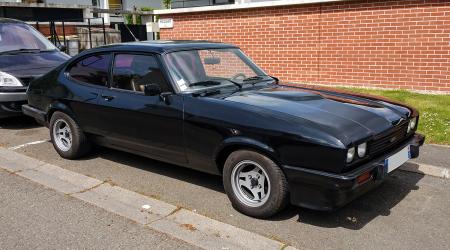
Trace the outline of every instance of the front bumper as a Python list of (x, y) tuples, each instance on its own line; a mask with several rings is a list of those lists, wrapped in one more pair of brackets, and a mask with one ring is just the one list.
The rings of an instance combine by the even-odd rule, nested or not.
[[(411, 139), (397, 147), (396, 149), (365, 164), (352, 171), (342, 174), (338, 174), (290, 166), (283, 166), (285, 172), (288, 179), (290, 194), (291, 204), (316, 210), (328, 211), (336, 209), (343, 206), (356, 198), (380, 185), (388, 175), (384, 167), (384, 160), (394, 154), (398, 152), (408, 145), (410, 145), (410, 150), (411, 158), (417, 158), (419, 155), (419, 147), (423, 145), (425, 138), (423, 135), (415, 134)], [(372, 174), (372, 178), (365, 182), (359, 184), (357, 178), (368, 171)]]
[(27, 103), (27, 101), (26, 88), (22, 89), (18, 89), (13, 91), (0, 91), (0, 118), (4, 118), (7, 117), (20, 115), (22, 114), (21, 107), (22, 105)]
[(27, 99), (26, 91), (22, 91), (24, 92), (0, 92), (0, 103), (7, 102), (17, 102), (26, 101)]

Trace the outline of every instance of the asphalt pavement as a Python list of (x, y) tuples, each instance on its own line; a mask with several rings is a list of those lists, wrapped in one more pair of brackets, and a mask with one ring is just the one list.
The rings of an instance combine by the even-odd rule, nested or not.
[(68, 196), (43, 187), (16, 175), (0, 170), (0, 224), (2, 228), (0, 232), (0, 249), (137, 249), (196, 249), (195, 247), (184, 242), (142, 226), (122, 217)]
[[(211, 218), (281, 241), (298, 248), (317, 249), (344, 249), (355, 248), (378, 249), (386, 248), (405, 249), (447, 249), (450, 244), (450, 180), (401, 171), (397, 171), (379, 188), (356, 200), (340, 210), (329, 213), (317, 212), (291, 206), (278, 215), (268, 220), (260, 220), (241, 215), (233, 209), (224, 192), (220, 177), (206, 174), (118, 151), (97, 147), (92, 154), (80, 160), (74, 161), (62, 160), (54, 150), (49, 140), (48, 129), (40, 127), (31, 120), (23, 118), (0, 121), (0, 147), (13, 148), (17, 152), (66, 169), (109, 182), (132, 191), (192, 210)], [(434, 153), (423, 153), (427, 146), (422, 151), (420, 161), (441, 162), (442, 166), (448, 167), (449, 155), (444, 153), (441, 160), (432, 159)]]

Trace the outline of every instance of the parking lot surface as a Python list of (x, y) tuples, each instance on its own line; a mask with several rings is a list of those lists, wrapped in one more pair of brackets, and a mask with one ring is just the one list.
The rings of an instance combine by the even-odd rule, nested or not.
[(65, 160), (59, 157), (50, 143), (48, 129), (40, 127), (32, 120), (27, 118), (16, 118), (0, 121), (0, 146), (14, 149), (15, 151), (57, 166), (102, 180), (107, 180), (121, 187), (180, 206), (190, 209), (214, 219), (284, 242), (298, 248), (317, 249), (342, 249), (355, 248), (378, 249), (384, 248), (407, 249), (448, 249), (450, 242), (450, 181), (412, 173), (397, 171), (379, 188), (356, 200), (340, 210), (328, 213), (312, 211), (291, 206), (278, 215), (268, 220), (259, 220), (242, 215), (234, 210), (223, 190), (220, 177), (206, 174), (114, 150), (97, 147), (92, 154), (80, 160), (74, 161)]
[(195, 249), (195, 247), (184, 242), (132, 222), (122, 217), (68, 196), (46, 188), (16, 175), (0, 170), (0, 224), (3, 230), (0, 231), (0, 249), (118, 249), (122, 248), (143, 249), (155, 248), (162, 249)]

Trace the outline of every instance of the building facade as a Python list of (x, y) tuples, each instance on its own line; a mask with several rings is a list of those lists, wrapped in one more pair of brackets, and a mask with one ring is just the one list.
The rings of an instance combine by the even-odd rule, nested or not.
[(450, 0), (411, 0), (407, 1), (395, 0), (360, 0), (356, 1), (336, 0), (313, 0), (247, 1), (243, 0), (232, 4), (154, 11), (164, 19), (173, 19), (173, 28), (161, 29), (161, 39), (196, 39), (217, 41), (235, 44), (239, 46), (270, 74), (288, 82), (328, 85), (337, 85), (434, 91), (450, 93)]
[(154, 9), (159, 9), (163, 8), (161, 0), (0, 0), (0, 17), (4, 17), (17, 19), (25, 21), (40, 21), (63, 20), (75, 20), (79, 22), (83, 21), (82, 19), (97, 17), (103, 17), (106, 23), (115, 22), (123, 22), (122, 15), (118, 14), (118, 15), (106, 13), (98, 14), (93, 14), (93, 9), (115, 10), (119, 13), (122, 11), (130, 11), (139, 10), (144, 7)]

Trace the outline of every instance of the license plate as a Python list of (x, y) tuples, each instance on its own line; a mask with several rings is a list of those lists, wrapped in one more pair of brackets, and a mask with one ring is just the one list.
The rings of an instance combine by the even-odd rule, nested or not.
[(384, 165), (385, 169), (387, 173), (389, 173), (396, 169), (411, 158), (410, 153), (410, 147), (408, 144), (408, 146), (404, 148), (400, 151), (386, 159), (385, 158)]

